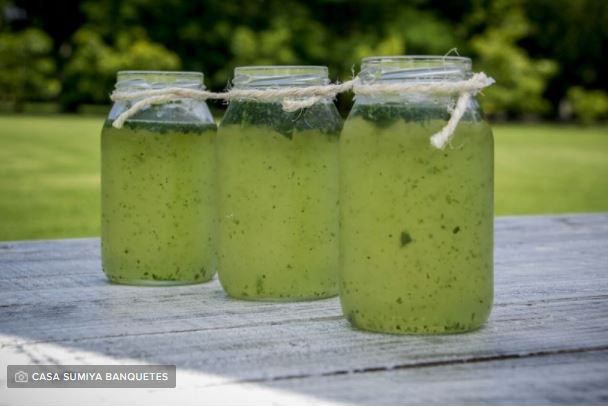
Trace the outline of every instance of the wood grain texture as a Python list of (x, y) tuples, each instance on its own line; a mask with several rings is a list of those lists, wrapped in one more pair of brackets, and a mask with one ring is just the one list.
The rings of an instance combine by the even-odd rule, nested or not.
[[(276, 304), (238, 301), (227, 298), (216, 280), (206, 285), (160, 288), (118, 286), (107, 283), (99, 265), (99, 239), (0, 243), (0, 355), (20, 355), (33, 363), (68, 362), (54, 357), (49, 345), (60, 346), (73, 352), (99, 355), (108, 360), (134, 359), (144, 363), (167, 363), (205, 375), (192, 388), (207, 392), (220, 386), (229, 392), (250, 384), (338, 403), (406, 403), (410, 404), (509, 403), (606, 403), (608, 375), (608, 214), (497, 218), (496, 226), (495, 274), (496, 296), (492, 317), (483, 329), (469, 334), (444, 336), (392, 336), (355, 331), (342, 319), (338, 299), (301, 303)], [(87, 355), (79, 364), (92, 360)]]

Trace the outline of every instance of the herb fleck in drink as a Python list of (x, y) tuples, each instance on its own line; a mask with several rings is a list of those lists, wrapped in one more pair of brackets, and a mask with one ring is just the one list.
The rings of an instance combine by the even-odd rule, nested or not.
[[(199, 102), (185, 101), (151, 108), (137, 114), (120, 129), (112, 127), (111, 122), (124, 108), (116, 105), (102, 132), (102, 252), (103, 268), (110, 281), (123, 284), (164, 285), (198, 283), (211, 280), (214, 273), (214, 142), (216, 129), (207, 108)], [(181, 85), (201, 86), (202, 74), (188, 74), (194, 78), (182, 78), (182, 73), (119, 73), (119, 86), (128, 88), (141, 77), (150, 86), (163, 87), (181, 78)]]
[[(493, 294), (493, 142), (490, 128), (483, 119), (476, 103), (472, 102), (447, 148), (440, 150), (430, 145), (430, 136), (443, 127), (449, 117), (446, 106), (453, 103), (453, 97), (432, 95), (402, 95), (389, 97), (359, 97), (345, 124), (340, 145), (341, 259), (340, 265), (341, 301), (345, 315), (354, 326), (368, 330), (393, 333), (442, 333), (467, 331), (482, 326), (490, 312)], [(361, 73), (364, 81), (406, 80), (413, 77), (419, 80), (457, 80), (467, 74), (468, 58), (425, 60), (406, 58), (365, 59)]]
[[(231, 103), (218, 131), (217, 147), (218, 159), (218, 270), (220, 281), (230, 296), (244, 299), (297, 300), (331, 297), (337, 294), (338, 240), (338, 135), (342, 122), (331, 101), (323, 101), (299, 112), (283, 112), (280, 101), (261, 102), (238, 100)], [(235, 87), (296, 86), (323, 83), (326, 79), (326, 69), (311, 67), (276, 67), (260, 68), (253, 67), (236, 69)]]

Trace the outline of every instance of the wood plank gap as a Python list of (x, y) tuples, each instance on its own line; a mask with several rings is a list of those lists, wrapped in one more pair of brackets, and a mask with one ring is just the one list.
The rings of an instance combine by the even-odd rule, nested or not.
[(568, 354), (599, 352), (608, 351), (608, 345), (603, 346), (542, 351), (523, 353), (516, 353), (500, 355), (465, 358), (445, 360), (429, 361), (417, 363), (411, 363), (399, 364), (392, 366), (378, 366), (359, 369), (331, 371), (317, 374), (303, 374), (279, 376), (269, 378), (249, 379), (240, 381), (230, 382), (229, 384), (244, 383), (256, 383), (273, 382), (316, 377), (328, 377), (349, 374), (362, 374), (410, 369), (455, 365), (482, 363), (497, 361), (544, 357)]

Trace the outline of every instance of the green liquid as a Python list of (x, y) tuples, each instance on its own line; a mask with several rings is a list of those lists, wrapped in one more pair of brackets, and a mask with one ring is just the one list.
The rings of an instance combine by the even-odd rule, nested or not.
[(214, 273), (213, 255), (214, 205), (214, 150), (215, 126), (204, 124), (187, 125), (145, 122), (128, 123), (121, 129), (115, 129), (107, 123), (102, 132), (102, 259), (104, 272), (112, 282), (125, 284), (164, 285), (199, 283), (211, 280)]
[(446, 123), (439, 119), (410, 120), (412, 112), (402, 111), (395, 117), (386, 111), (386, 120), (377, 125), (367, 116), (354, 114), (346, 121), (340, 144), (341, 228), (340, 294), (344, 314), (354, 326), (367, 330), (394, 333), (441, 333), (468, 331), (481, 326), (489, 315), (493, 299), (493, 139), (488, 125), (482, 121), (464, 121), (459, 124), (452, 140), (452, 146), (440, 151), (430, 145), (430, 136)]
[(226, 118), (218, 131), (217, 147), (218, 155), (218, 270), (220, 281), (230, 296), (245, 299), (285, 300), (324, 298), (337, 295), (338, 239), (338, 133), (329, 134), (316, 130), (281, 132), (267, 126), (228, 124)]

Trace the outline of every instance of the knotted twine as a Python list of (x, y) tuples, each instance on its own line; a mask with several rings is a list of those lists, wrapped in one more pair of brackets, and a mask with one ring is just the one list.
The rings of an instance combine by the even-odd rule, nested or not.
[(224, 92), (212, 92), (204, 90), (171, 87), (160, 89), (129, 92), (122, 92), (114, 91), (111, 96), (111, 100), (115, 102), (141, 99), (135, 103), (117, 117), (113, 122), (114, 128), (121, 128), (127, 120), (138, 112), (154, 105), (163, 104), (183, 99), (203, 100), (231, 100), (244, 99), (260, 101), (268, 101), (281, 100), (283, 111), (292, 112), (309, 107), (323, 99), (335, 98), (337, 94), (351, 90), (357, 95), (365, 96), (396, 95), (407, 93), (458, 94), (458, 98), (447, 124), (439, 131), (431, 136), (430, 141), (433, 146), (438, 149), (444, 149), (451, 139), (457, 126), (465, 112), (470, 99), (483, 89), (493, 84), (495, 80), (481, 72), (473, 75), (469, 79), (460, 81), (446, 82), (375, 84), (362, 84), (358, 78), (342, 83), (301, 87), (290, 87), (267, 89), (240, 89), (234, 88)]

